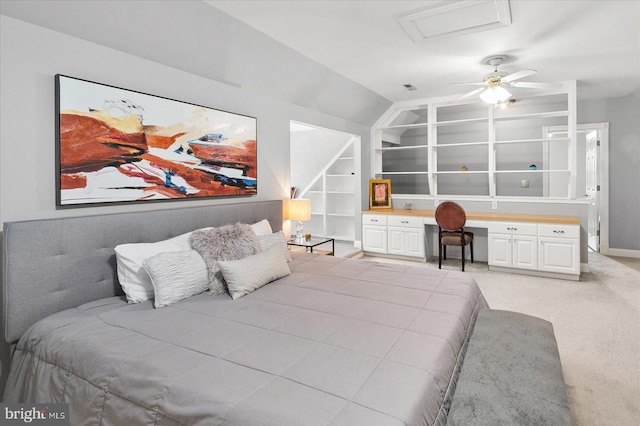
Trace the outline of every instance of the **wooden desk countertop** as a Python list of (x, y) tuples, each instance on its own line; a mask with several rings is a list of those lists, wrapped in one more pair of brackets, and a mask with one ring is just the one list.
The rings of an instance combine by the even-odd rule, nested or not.
[[(546, 223), (569, 224), (580, 224), (579, 218), (572, 216), (547, 215), (533, 214), (501, 213), (495, 212), (473, 212), (465, 211), (467, 220), (507, 221)], [(362, 214), (374, 214), (397, 215), (427, 217), (434, 217), (436, 211), (432, 210), (417, 210), (395, 209), (377, 209), (362, 211)]]

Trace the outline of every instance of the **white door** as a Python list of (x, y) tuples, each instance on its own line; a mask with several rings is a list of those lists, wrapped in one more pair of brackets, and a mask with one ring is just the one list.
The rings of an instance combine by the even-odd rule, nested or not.
[(388, 253), (391, 254), (401, 255), (405, 254), (404, 228), (394, 227), (388, 227)]
[(363, 247), (365, 251), (381, 253), (387, 253), (387, 230), (385, 226), (363, 226)]
[(556, 272), (570, 274), (580, 274), (579, 240), (575, 239), (559, 239), (546, 238), (540, 238), (539, 243), (540, 247), (539, 254), (539, 268), (541, 271)]
[(506, 267), (511, 267), (512, 246), (511, 241), (512, 237), (510, 235), (498, 234), (488, 234), (488, 264), (490, 265)]
[(512, 243), (513, 248), (512, 259), (512, 266), (515, 268), (536, 270), (538, 267), (537, 254), (538, 250), (537, 243), (537, 237), (527, 236), (513, 236)]
[(586, 188), (585, 197), (590, 201), (588, 220), (588, 246), (595, 252), (599, 252), (599, 231), (600, 225), (598, 188), (600, 183), (598, 177), (598, 153), (599, 149), (598, 138), (598, 134), (597, 130), (593, 130), (586, 135)]
[(425, 257), (425, 244), (424, 231), (421, 229), (405, 229), (405, 245), (406, 255), (410, 256), (421, 257)]

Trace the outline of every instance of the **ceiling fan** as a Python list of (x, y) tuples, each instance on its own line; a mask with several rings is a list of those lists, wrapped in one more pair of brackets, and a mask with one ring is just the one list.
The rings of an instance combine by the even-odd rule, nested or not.
[(547, 83), (525, 82), (515, 81), (530, 76), (538, 72), (530, 69), (521, 70), (507, 75), (498, 71), (498, 67), (509, 58), (504, 55), (488, 57), (484, 62), (485, 63), (494, 67), (494, 71), (486, 75), (481, 83), (453, 83), (457, 85), (464, 85), (483, 86), (463, 95), (459, 99), (466, 98), (478, 94), (483, 101), (492, 104), (496, 104), (507, 101), (512, 94), (506, 89), (510, 87), (533, 89), (547, 89), (557, 87), (561, 84), (555, 83)]

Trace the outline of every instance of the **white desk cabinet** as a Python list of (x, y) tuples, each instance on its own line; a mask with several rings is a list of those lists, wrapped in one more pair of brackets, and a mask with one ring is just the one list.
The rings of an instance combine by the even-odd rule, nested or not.
[(538, 269), (537, 224), (533, 223), (515, 223), (503, 222), (489, 224), (488, 235), (488, 265), (495, 266), (510, 268), (527, 269), (533, 270)]
[(580, 260), (579, 227), (574, 225), (539, 224), (539, 262), (538, 269), (542, 271), (569, 274), (580, 274)]
[(362, 221), (363, 223), (363, 251), (386, 254), (387, 252), (387, 217), (383, 215), (363, 215)]
[(418, 217), (404, 216), (388, 216), (387, 219), (388, 254), (416, 257), (424, 257), (425, 253), (424, 223), (422, 218)]

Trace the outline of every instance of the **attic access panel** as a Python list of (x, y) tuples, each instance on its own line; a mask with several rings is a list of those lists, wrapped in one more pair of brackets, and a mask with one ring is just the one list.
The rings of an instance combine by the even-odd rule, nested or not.
[(483, 0), (463, 1), (443, 2), (397, 15), (396, 19), (412, 40), (417, 43), (429, 39), (435, 39), (471, 33), (504, 26), (511, 24), (509, 0)]

